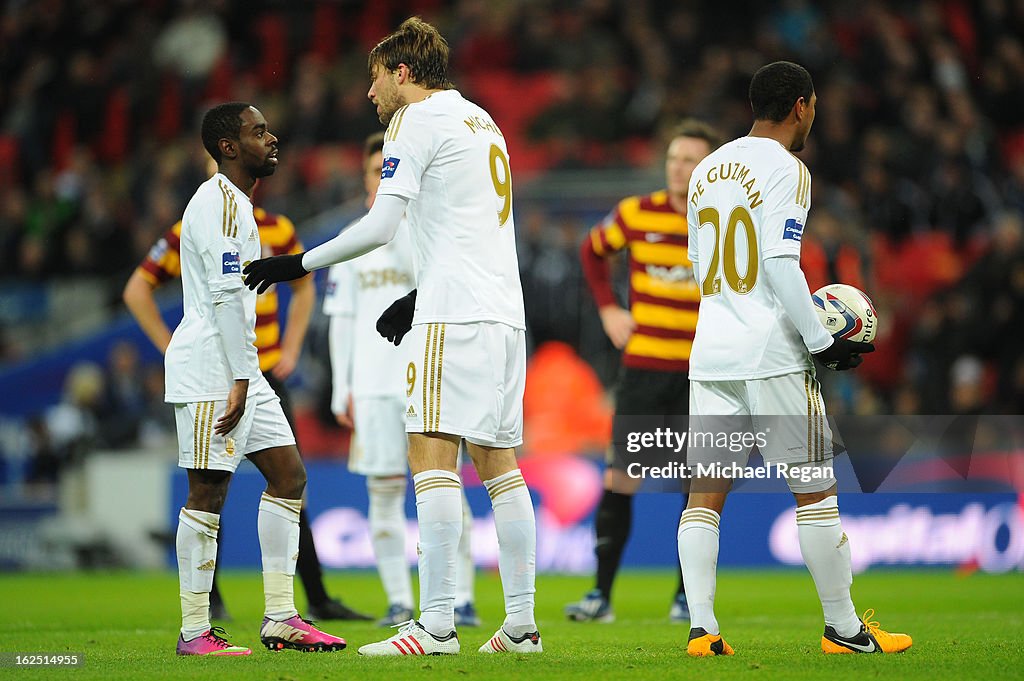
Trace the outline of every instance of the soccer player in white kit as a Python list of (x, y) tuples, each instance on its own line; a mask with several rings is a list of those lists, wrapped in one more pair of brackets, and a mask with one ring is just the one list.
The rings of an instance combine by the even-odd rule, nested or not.
[[(408, 218), (417, 269), (417, 289), (395, 305), (416, 307), (404, 358), (407, 378), (406, 425), (420, 531), (420, 615), (387, 640), (359, 648), (363, 655), (454, 654), (461, 650), (454, 625), (455, 563), (462, 527), (461, 482), (455, 468), (462, 439), (492, 500), (506, 613), (505, 621), (479, 652), (541, 653), (542, 646), (534, 615), (536, 524), (531, 498), (516, 461), (514, 449), (522, 443), (522, 401), (525, 385), (525, 314), (516, 253), (508, 150), (500, 130), (486, 111), (463, 98), (447, 79), (448, 46), (435, 28), (413, 16), (371, 51), (368, 62), (372, 82), (368, 95), (387, 125), (381, 184), (371, 211), (356, 225), (305, 255), (267, 258), (245, 268), (247, 286), (261, 288), (368, 252), (391, 241), (404, 213)], [(400, 342), (404, 329), (393, 337)]]
[[(408, 469), (408, 439), (405, 433), (406, 400), (410, 377), (402, 362), (403, 350), (391, 345), (376, 332), (375, 323), (380, 313), (416, 284), (407, 222), (403, 220), (392, 242), (359, 258), (330, 266), (322, 310), (330, 317), (329, 340), (332, 370), (332, 410), (341, 426), (355, 429), (348, 463), (350, 471), (367, 477), (369, 531), (379, 573), (389, 604), (388, 613), (377, 624), (390, 627), (413, 618), (412, 584), (406, 554), (406, 526), (405, 503)], [(456, 579), (455, 622), (457, 626), (480, 626), (473, 602), (475, 569), (470, 550), (472, 518), (468, 503), (463, 495), (463, 533), (460, 541)], [(371, 207), (381, 180), (384, 132), (369, 135), (364, 146), (364, 180), (367, 208)]]
[[(701, 296), (700, 313), (690, 360), (690, 433), (766, 432), (767, 446), (760, 448), (766, 464), (783, 463), (832, 470), (832, 441), (811, 355), (830, 369), (846, 370), (861, 364), (860, 354), (873, 351), (873, 345), (831, 337), (817, 317), (799, 262), (801, 239), (810, 203), (810, 172), (793, 153), (803, 148), (814, 118), (816, 98), (809, 72), (791, 62), (775, 62), (757, 70), (748, 89), (755, 122), (748, 136), (729, 142), (707, 156), (692, 173), (689, 188), (689, 255)], [(795, 500), (800, 547), (822, 603), (825, 625), (821, 646), (825, 653), (898, 652), (911, 646), (910, 636), (882, 631), (868, 614), (858, 620), (850, 594), (852, 575), (849, 543), (840, 523), (834, 478), (829, 475), (788, 477)], [(728, 479), (711, 476), (692, 481), (690, 496), (678, 529), (678, 551), (691, 613), (688, 653), (693, 656), (732, 655), (734, 650), (723, 640), (713, 609), (719, 541), (719, 520), (728, 490)], [(691, 435), (688, 464), (744, 464), (748, 454), (696, 445)]]
[(258, 532), (263, 564), (265, 612), (260, 632), (261, 642), (271, 650), (335, 651), (345, 649), (345, 640), (321, 632), (299, 616), (294, 604), (293, 585), (299, 538), (299, 523), (306, 473), (279, 399), (259, 369), (255, 339), (256, 295), (242, 284), (242, 265), (261, 256), (260, 239), (249, 195), (257, 179), (272, 174), (277, 167), (277, 141), (258, 109), (238, 102), (219, 105), (204, 114), (201, 133), (204, 146), (218, 165), (218, 172), (200, 186), (186, 208), (182, 222), (180, 248), (184, 314), (165, 351), (165, 400), (174, 405), (179, 447), (179, 466), (188, 470), (189, 498), (180, 511), (176, 542), (183, 623), (177, 645), (178, 655), (249, 656), (251, 649), (227, 643), (222, 629), (209, 626), (209, 598), (216, 562), (219, 519), (231, 477), (244, 455), (254, 463), (268, 482), (258, 507)]

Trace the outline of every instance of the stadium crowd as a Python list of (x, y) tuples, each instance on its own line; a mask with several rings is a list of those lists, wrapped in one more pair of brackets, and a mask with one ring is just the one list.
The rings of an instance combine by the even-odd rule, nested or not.
[[(830, 281), (849, 280), (875, 296), (884, 322), (878, 351), (856, 377), (841, 376), (831, 384), (833, 410), (869, 413), (1023, 413), (1024, 357), (1016, 332), (1024, 319), (1024, 3), (1007, 0), (730, 1), (711, 4), (662, 0), (417, 0), (371, 3), (322, 1), (306, 3), (148, 0), (6, 2), (0, 22), (0, 233), (0, 278), (37, 284), (86, 278), (103, 281), (113, 307), (128, 275), (153, 242), (178, 219), (188, 198), (205, 176), (205, 160), (197, 138), (198, 117), (211, 102), (238, 99), (258, 103), (281, 139), (282, 165), (256, 198), (260, 206), (302, 221), (360, 196), (360, 141), (380, 126), (367, 100), (366, 52), (404, 17), (417, 12), (437, 24), (451, 42), (457, 86), (471, 99), (485, 100), (508, 138), (519, 186), (561, 169), (657, 169), (666, 130), (685, 115), (715, 124), (728, 137), (745, 134), (749, 119), (745, 88), (755, 67), (774, 59), (794, 59), (812, 71), (819, 99), (817, 123), (802, 157), (815, 177), (805, 265), (812, 289)], [(615, 356), (596, 322), (574, 252), (589, 223), (556, 207), (520, 201), (517, 210), (524, 284), (534, 347), (545, 340), (568, 340), (609, 379)], [(116, 380), (130, 358), (114, 357), (102, 389), (83, 388), (97, 417), (118, 405), (120, 387), (161, 393), (148, 379)], [(98, 430), (106, 447), (136, 444), (142, 427), (119, 433)], [(7, 362), (26, 352), (0, 340)]]

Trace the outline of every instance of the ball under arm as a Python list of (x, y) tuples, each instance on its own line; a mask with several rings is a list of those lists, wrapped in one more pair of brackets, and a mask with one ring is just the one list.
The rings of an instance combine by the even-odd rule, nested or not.
[(814, 354), (828, 347), (833, 343), (833, 339), (821, 323), (815, 311), (805, 276), (800, 268), (797, 258), (790, 256), (779, 256), (766, 259), (764, 263), (764, 271), (786, 313), (796, 327), (809, 351)]

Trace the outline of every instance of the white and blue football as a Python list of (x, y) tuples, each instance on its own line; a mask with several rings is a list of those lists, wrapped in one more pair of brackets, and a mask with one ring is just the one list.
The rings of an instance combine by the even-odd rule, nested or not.
[(819, 319), (833, 337), (864, 342), (872, 342), (876, 336), (878, 321), (874, 306), (870, 298), (857, 288), (846, 284), (830, 284), (817, 290), (812, 297)]

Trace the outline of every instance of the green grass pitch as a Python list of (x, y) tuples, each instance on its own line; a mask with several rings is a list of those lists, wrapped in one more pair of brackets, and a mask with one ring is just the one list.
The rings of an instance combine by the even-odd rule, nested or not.
[[(675, 579), (667, 572), (625, 572), (620, 578), (613, 598), (618, 621), (611, 624), (573, 624), (564, 620), (561, 607), (587, 590), (591, 580), (577, 577), (543, 576), (538, 580), (538, 615), (546, 653), (538, 656), (484, 656), (475, 652), (501, 622), (501, 585), (495, 574), (481, 574), (477, 581), (478, 607), (485, 626), (461, 629), (462, 655), (451, 657), (368, 659), (357, 656), (356, 647), (391, 634), (370, 624), (323, 622), (324, 629), (348, 638), (350, 649), (339, 653), (304, 654), (292, 651), (273, 653), (259, 647), (258, 628), (263, 609), (259, 574), (234, 572), (222, 576), (222, 588), (235, 622), (225, 625), (232, 641), (255, 648), (252, 657), (211, 659), (178, 658), (173, 654), (179, 619), (175, 574), (94, 574), (4, 575), (0, 579), (5, 614), (0, 625), (0, 652), (85, 652), (85, 667), (73, 669), (0, 670), (0, 678), (123, 679), (266, 679), (275, 681), (409, 679), (584, 679), (592, 681), (619, 679), (830, 679), (999, 679), (1024, 677), (1024, 578), (1021, 574), (957, 576), (949, 571), (875, 571), (856, 577), (854, 591), (858, 609), (875, 608), (883, 627), (912, 634), (915, 646), (903, 655), (821, 655), (819, 645), (822, 623), (812, 583), (806, 572), (782, 570), (755, 572), (725, 571), (720, 575), (716, 608), (725, 636), (738, 653), (732, 658), (689, 659), (685, 653), (686, 627), (669, 625), (666, 616)], [(382, 593), (374, 572), (330, 574), (329, 589), (355, 607), (378, 614), (385, 608)]]

